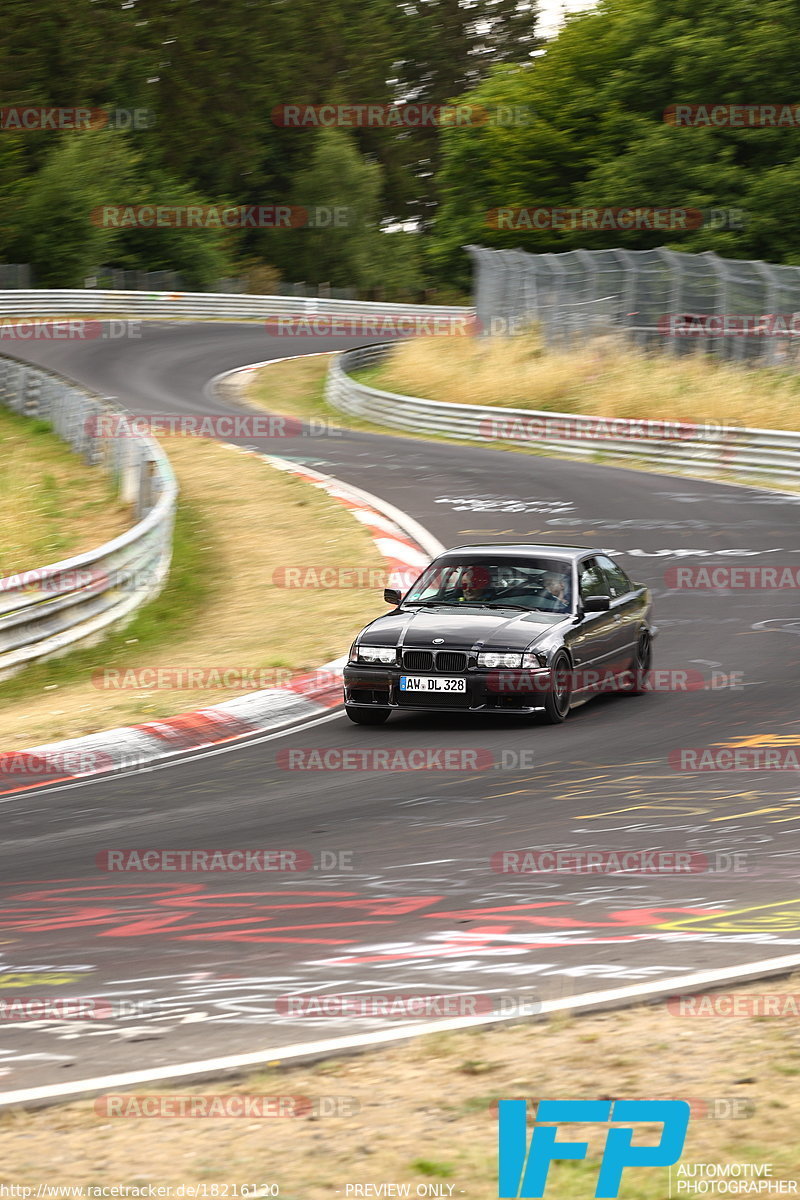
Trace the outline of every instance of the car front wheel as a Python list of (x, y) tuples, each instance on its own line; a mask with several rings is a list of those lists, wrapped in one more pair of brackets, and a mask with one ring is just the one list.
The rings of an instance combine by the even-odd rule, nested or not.
[(652, 669), (653, 657), (652, 638), (649, 631), (642, 629), (639, 635), (630, 680), (621, 690), (629, 695), (644, 695), (648, 690), (649, 676)]
[(546, 723), (553, 724), (562, 723), (569, 714), (571, 697), (570, 665), (565, 655), (561, 654), (556, 656), (551, 669), (551, 680), (544, 705), (544, 719)]
[(345, 709), (347, 717), (354, 723), (361, 725), (372, 726), (376, 726), (384, 724), (388, 719), (391, 713), (389, 708), (366, 708), (346, 705)]

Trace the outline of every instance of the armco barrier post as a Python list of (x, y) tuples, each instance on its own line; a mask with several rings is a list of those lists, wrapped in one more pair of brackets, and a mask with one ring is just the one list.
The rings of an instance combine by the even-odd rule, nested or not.
[(102, 405), (96, 401), (89, 401), (85, 410), (84, 435), (84, 458), (89, 466), (101, 464), (103, 457), (99, 436), (96, 435), (97, 423), (102, 413)]
[(41, 390), (41, 377), (36, 371), (26, 371), (24, 380), (22, 397), (21, 410), (26, 416), (35, 417), (39, 416), (39, 401)]
[(133, 505), (137, 503), (140, 490), (140, 473), (141, 465), (137, 442), (132, 439), (120, 439), (121, 457), (120, 486), (120, 498), (123, 504)]
[(140, 458), (139, 491), (137, 503), (137, 514), (140, 519), (150, 510), (155, 502), (157, 485), (156, 472), (156, 460), (154, 455), (146, 449), (142, 449)]
[(21, 399), (24, 389), (25, 370), (17, 364), (11, 377), (10, 384), (10, 388), (9, 407), (18, 414), (21, 410)]

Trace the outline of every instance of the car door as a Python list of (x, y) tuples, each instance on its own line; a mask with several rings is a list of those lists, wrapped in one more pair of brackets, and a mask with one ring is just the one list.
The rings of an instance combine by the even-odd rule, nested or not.
[(639, 631), (642, 607), (638, 592), (621, 567), (605, 555), (596, 555), (596, 561), (606, 579), (611, 600), (611, 613), (613, 621), (613, 627), (610, 634), (614, 665), (623, 669), (627, 668), (634, 652)]
[[(614, 642), (616, 623), (611, 611), (592, 613), (585, 613), (571, 640), (571, 647), (576, 669), (607, 669), (611, 664), (614, 654)], [(578, 584), (580, 600), (584, 601), (587, 597), (609, 595), (608, 582), (595, 556), (588, 556), (578, 562)], [(575, 690), (583, 690), (583, 682), (579, 679)]]

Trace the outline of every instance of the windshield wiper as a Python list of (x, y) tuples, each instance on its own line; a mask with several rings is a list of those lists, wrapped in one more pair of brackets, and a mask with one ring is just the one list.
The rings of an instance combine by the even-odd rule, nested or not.
[(501, 602), (494, 603), (481, 603), (476, 606), (492, 609), (503, 608), (508, 608), (526, 612), (530, 612), (537, 611), (521, 605), (510, 603)]
[(447, 606), (452, 607), (478, 607), (488, 609), (495, 609), (502, 608), (513, 609), (524, 612), (532, 612), (537, 611), (521, 605), (503, 602), (493, 603), (463, 600), (456, 601), (438, 600), (408, 601), (403, 607)]

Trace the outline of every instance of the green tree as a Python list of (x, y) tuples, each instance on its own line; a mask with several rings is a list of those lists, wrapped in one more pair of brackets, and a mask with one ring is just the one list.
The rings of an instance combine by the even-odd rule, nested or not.
[(19, 252), (19, 246), (21, 211), (29, 184), (24, 168), (24, 150), (21, 136), (9, 133), (0, 136), (0, 261), (12, 261)]
[(21, 259), (30, 263), (39, 286), (83, 287), (84, 277), (105, 260), (118, 237), (114, 229), (104, 228), (91, 214), (105, 203), (115, 203), (112, 198), (130, 191), (134, 162), (124, 137), (115, 134), (98, 132), (67, 135), (55, 145), (42, 168), (31, 182), (21, 214), (18, 246)]
[[(529, 126), (449, 130), (443, 136), (443, 165), (438, 181), (441, 199), (430, 258), (441, 275), (465, 270), (460, 248), (466, 241), (540, 252), (622, 245), (640, 249), (662, 244), (689, 251), (714, 250), (725, 256), (791, 258), (800, 252), (800, 230), (789, 211), (800, 152), (800, 130), (793, 128), (718, 128), (675, 127), (664, 120), (669, 105), (791, 101), (800, 94), (800, 65), (790, 48), (800, 29), (800, 10), (788, 0), (714, 0), (700, 7), (686, 0), (604, 0), (597, 10), (572, 19), (530, 68), (498, 70), (464, 99), (529, 104), (537, 115)], [(636, 231), (622, 232), (494, 230), (487, 225), (487, 212), (499, 206), (743, 208), (750, 216), (741, 229), (700, 228), (686, 232)]]
[[(236, 272), (234, 262), (242, 241), (242, 233), (234, 229), (217, 228), (211, 222), (206, 227), (190, 228), (172, 227), (122, 229), (116, 239), (111, 258), (107, 257), (103, 265), (146, 271), (173, 270), (179, 273), (188, 290), (212, 290), (219, 280)], [(209, 201), (192, 188), (160, 168), (153, 168), (136, 161), (136, 176), (131, 192), (133, 204), (152, 205), (154, 201), (161, 205), (182, 209), (209, 205)]]
[(53, 148), (42, 169), (30, 180), (20, 214), (19, 231), (14, 246), (20, 261), (30, 261), (38, 284), (45, 286), (78, 287), (102, 265), (148, 270), (172, 268), (184, 274), (189, 287), (205, 288), (230, 271), (235, 235), (214, 229), (130, 228), (114, 214), (103, 214), (103, 207), (134, 207), (138, 205), (203, 205), (203, 197), (162, 171), (147, 166), (135, 149), (132, 136), (107, 131), (65, 135)]
[[(536, 9), (531, 0), (353, 0), (231, 0), (225, 5), (203, 0), (5, 0), (0, 38), (0, 105), (22, 105), (145, 108), (154, 112), (154, 128), (136, 135), (134, 176), (174, 193), (177, 187), (246, 204), (285, 203), (295, 192), (315, 143), (313, 132), (280, 128), (270, 115), (281, 104), (365, 103), (382, 105), (411, 101), (438, 106), (485, 77), (494, 63), (529, 61)], [(349, 135), (365, 161), (380, 165), (380, 190), (374, 221), (428, 221), (434, 205), (441, 130), (358, 128)], [(52, 187), (54, 159), (72, 171), (75, 163), (50, 131), (23, 134), (13, 163), (14, 181), (39, 193)], [(75, 277), (72, 256), (82, 242), (75, 213), (65, 225), (65, 243), (56, 259)], [(385, 261), (387, 241), (373, 242), (382, 274), (401, 265)], [(47, 239), (29, 226), (25, 237), (36, 251)], [(257, 252), (261, 234), (243, 238), (245, 255)], [(95, 193), (94, 158), (87, 154), (88, 190)], [(164, 238), (156, 245), (179, 252), (183, 240)], [(137, 255), (126, 237), (119, 253)], [(291, 259), (282, 267), (292, 277), (295, 264)], [(79, 183), (69, 178), (70, 195)]]
[(325, 129), (314, 135), (313, 148), (307, 165), (295, 179), (294, 204), (309, 211), (322, 210), (330, 214), (330, 223), (317, 228), (307, 227), (289, 230), (278, 230), (262, 236), (271, 248), (265, 256), (276, 263), (294, 262), (300, 278), (316, 283), (327, 282), (334, 286), (370, 287), (379, 284), (381, 251), (380, 213), (381, 167), (360, 154), (353, 138), (343, 130)]
[(117, 3), (110, 0), (3, 0), (3, 35), (0, 39), (0, 102), (3, 106), (24, 105), (82, 106), (101, 107), (111, 103), (133, 105), (142, 102), (145, 79), (151, 66), (141, 45), (140, 11), (138, 5)]

